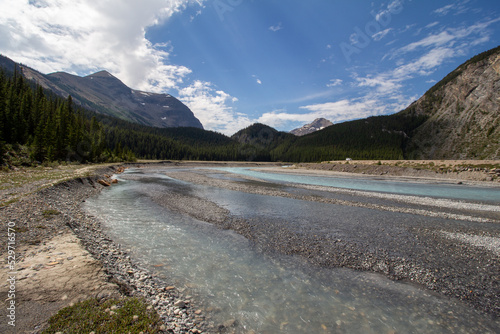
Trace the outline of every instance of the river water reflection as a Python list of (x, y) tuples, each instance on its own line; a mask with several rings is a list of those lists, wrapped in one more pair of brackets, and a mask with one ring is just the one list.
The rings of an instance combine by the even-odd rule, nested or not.
[[(237, 234), (171, 211), (154, 203), (148, 195), (148, 188), (155, 179), (157, 187), (179, 186), (179, 182), (156, 173), (139, 172), (130, 169), (121, 178), (121, 182), (86, 202), (85, 207), (88, 212), (101, 218), (104, 226), (111, 237), (125, 248), (130, 248), (132, 257), (143, 266), (155, 272), (169, 284), (173, 282), (198, 298), (213, 315), (213, 322), (220, 323), (235, 319), (236, 333), (345, 333), (464, 333), (471, 332), (494, 333), (499, 331), (498, 323), (460, 303), (441, 296), (437, 296), (413, 285), (391, 281), (379, 275), (343, 269), (324, 269), (310, 267), (301, 260), (292, 257), (264, 254), (255, 248), (248, 240)], [(200, 187), (194, 187), (190, 190), (195, 193)], [(134, 179), (128, 179), (126, 175), (133, 175)], [(298, 200), (296, 205), (305, 205)], [(183, 182), (182, 187), (190, 187)]]
[(325, 186), (348, 189), (410, 195), (478, 201), (485, 202), (500, 203), (500, 187), (485, 187), (469, 186), (447, 183), (426, 183), (406, 182), (378, 179), (371, 177), (321, 176), (268, 172), (263, 168), (231, 167), (221, 167), (212, 169), (233, 173), (237, 175), (244, 175), (275, 182), (288, 183), (298, 183), (312, 185)]

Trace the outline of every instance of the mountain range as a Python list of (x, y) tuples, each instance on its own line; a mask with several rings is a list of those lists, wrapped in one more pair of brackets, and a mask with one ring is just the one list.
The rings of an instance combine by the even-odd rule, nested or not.
[[(296, 162), (354, 159), (500, 159), (500, 46), (477, 55), (458, 67), (405, 109), (392, 115), (371, 117), (327, 126), (327, 121), (321, 119), (294, 131), (296, 135), (279, 131), (263, 124), (255, 124), (237, 132), (231, 138), (202, 129), (202, 125), (188, 108), (175, 98), (167, 94), (155, 94), (130, 89), (115, 77), (104, 71), (85, 77), (79, 77), (64, 73), (42, 74), (25, 66), (20, 66), (25, 77), (34, 80), (54, 93), (65, 97), (70, 94), (77, 103), (96, 112), (140, 124), (140, 128), (113, 121), (109, 118), (102, 121), (116, 128), (132, 129), (143, 137), (153, 133), (158, 138), (168, 138), (177, 147), (175, 156), (214, 160), (223, 159), (285, 161)], [(123, 135), (126, 144), (140, 158), (166, 159), (170, 156), (168, 152), (161, 155), (154, 152), (167, 152), (161, 147), (146, 147)], [(0, 57), (0, 66), (12, 71), (16, 64), (5, 57)], [(155, 129), (145, 127), (154, 125)], [(193, 149), (202, 147), (203, 151)]]
[[(52, 73), (47, 75), (25, 66), (20, 65), (19, 68), (27, 79), (33, 80), (43, 87), (64, 98), (71, 95), (74, 102), (86, 108), (102, 114), (144, 125), (155, 127), (190, 127), (203, 128), (201, 122), (197, 119), (189, 108), (176, 98), (168, 94), (158, 94), (131, 89), (118, 79), (106, 71), (102, 71), (83, 77), (76, 76), (63, 72)], [(9, 68), (13, 67), (11, 59), (0, 56), (0, 63)]]

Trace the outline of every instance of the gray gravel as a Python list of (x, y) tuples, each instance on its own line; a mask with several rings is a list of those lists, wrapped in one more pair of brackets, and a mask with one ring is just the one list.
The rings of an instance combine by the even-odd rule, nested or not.
[(461, 233), (454, 233), (443, 231), (442, 233), (448, 238), (471, 244), (476, 247), (484, 248), (490, 250), (498, 256), (500, 256), (500, 237), (492, 237), (484, 236), (472, 235)]

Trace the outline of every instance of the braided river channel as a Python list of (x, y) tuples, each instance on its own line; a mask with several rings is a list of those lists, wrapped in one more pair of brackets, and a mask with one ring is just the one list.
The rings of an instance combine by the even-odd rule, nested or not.
[[(402, 221), (432, 226), (442, 224), (444, 231), (450, 231), (451, 226), (459, 226), (461, 235), (467, 235), (469, 223), (481, 229), (495, 242), (500, 241), (498, 223), (483, 223), (384, 211), (368, 208), (298, 199), (297, 196), (331, 197), (333, 193), (290, 186), (282, 182), (293, 182), (290, 175), (276, 174), (277, 181), (266, 173), (266, 180), (256, 172), (247, 171), (246, 178), (230, 169), (159, 168), (132, 168), (117, 177), (119, 182), (85, 202), (85, 211), (99, 218), (106, 233), (124, 249), (128, 249), (133, 260), (170, 285), (174, 285), (193, 297), (214, 324), (231, 323), (229, 332), (242, 333), (500, 333), (498, 318), (475, 308), (459, 299), (438, 293), (408, 280), (392, 280), (381, 273), (351, 269), (311, 262), (306, 255), (279, 251), (280, 247), (266, 247), (275, 240), (264, 232), (268, 226), (281, 226), (298, 238), (287, 239), (290, 244), (306, 235), (313, 237), (327, 235), (331, 243), (348, 241), (360, 247), (372, 235), (380, 233), (380, 237), (366, 243), (366, 248), (373, 252), (396, 243), (391, 235), (395, 233), (409, 245), (402, 251), (396, 250), (386, 256), (404, 258), (408, 256), (399, 252), (418, 253), (423, 246), (406, 241), (414, 237), (411, 231), (397, 225)], [(213, 207), (221, 208), (231, 219), (248, 222), (247, 229), (259, 230), (249, 239), (235, 229), (203, 219)], [(295, 194), (290, 197), (273, 196), (214, 186), (218, 181), (237, 185), (242, 184), (257, 187), (264, 181), (268, 188)], [(500, 190), (484, 189), (485, 201), (480, 189), (468, 189), (472, 202), (498, 208), (498, 201), (493, 196), (500, 196)], [(424, 185), (410, 185), (416, 192), (414, 196), (435, 191), (435, 197), (441, 197), (442, 186), (425, 191)], [(185, 176), (187, 172), (208, 179), (208, 183), (192, 182), (184, 177), (176, 178), (176, 174)], [(370, 188), (357, 190), (376, 191), (380, 183), (363, 180)], [(385, 220), (396, 223), (388, 232), (379, 226)], [(478, 251), (495, 258), (494, 250), (477, 247)], [(210, 203), (206, 206), (195, 207), (189, 199), (196, 198), (198, 203)], [(344, 231), (354, 226), (357, 230), (350, 238)], [(364, 228), (364, 222), (380, 224), (373, 228)], [(169, 201), (181, 201), (174, 208)], [(350, 183), (345, 177), (338, 182)], [(338, 185), (322, 184), (329, 187), (342, 187)], [(453, 198), (468, 196), (451, 194)], [(303, 179), (296, 182), (307, 184), (307, 180)], [(321, 182), (321, 178), (314, 178), (314, 182)]]

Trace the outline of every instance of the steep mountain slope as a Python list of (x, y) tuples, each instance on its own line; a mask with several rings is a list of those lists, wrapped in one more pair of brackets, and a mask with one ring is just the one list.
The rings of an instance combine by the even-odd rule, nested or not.
[(295, 129), (291, 131), (289, 132), (297, 136), (301, 136), (309, 134), (323, 129), (329, 126), (333, 125), (333, 123), (328, 120), (324, 118), (319, 118), (317, 119), (316, 119), (311, 123), (305, 125), (300, 128)]
[(406, 149), (408, 157), (420, 159), (500, 159), (500, 46), (474, 57), (460, 66), (432, 88), (421, 98), (403, 112), (423, 115), (428, 118), (415, 132), (409, 141)]
[(45, 88), (51, 90), (56, 94), (65, 97), (71, 95), (74, 101), (84, 107), (104, 114), (145, 125), (157, 127), (190, 127), (203, 128), (202, 124), (194, 115), (191, 110), (176, 98), (168, 94), (157, 94), (134, 90), (128, 87), (118, 79), (106, 71), (102, 71), (85, 77), (81, 77), (62, 72), (45, 75), (28, 67), (21, 66), (22, 72), (25, 77), (36, 82)]
[(16, 64), (15, 62), (8, 58), (3, 56), (0, 53), (0, 68), (1, 68), (5, 71), (10, 72), (14, 72), (14, 71)]

